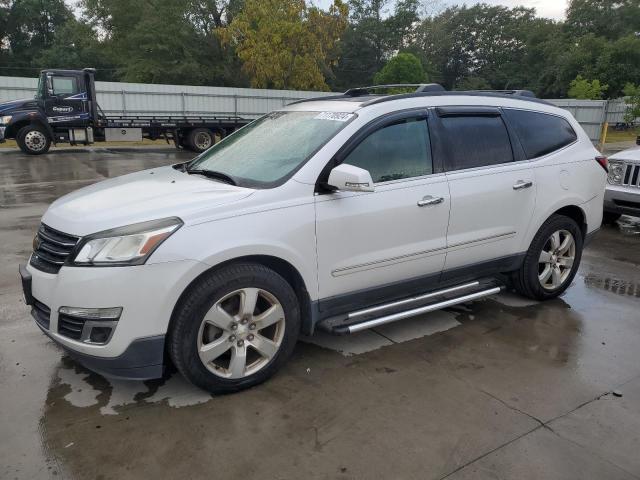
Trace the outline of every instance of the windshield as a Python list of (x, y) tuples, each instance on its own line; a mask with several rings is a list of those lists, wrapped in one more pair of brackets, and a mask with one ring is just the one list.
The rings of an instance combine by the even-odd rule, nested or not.
[(219, 172), (231, 177), (240, 185), (256, 187), (266, 187), (273, 186), (294, 172), (314, 153), (351, 120), (355, 115), (350, 113), (338, 112), (273, 112), (249, 124), (223, 140), (192, 161), (187, 170), (206, 170)]
[(38, 99), (44, 98), (44, 90), (45, 86), (44, 75), (40, 75), (38, 82), (37, 92), (36, 93), (35, 98)]

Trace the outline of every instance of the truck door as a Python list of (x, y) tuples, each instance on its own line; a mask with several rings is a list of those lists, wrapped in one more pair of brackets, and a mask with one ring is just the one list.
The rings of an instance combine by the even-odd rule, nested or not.
[(82, 76), (77, 74), (69, 74), (54, 72), (48, 72), (46, 75), (46, 84), (47, 92), (44, 103), (45, 107), (45, 112), (49, 122), (53, 126), (76, 126), (80, 127), (88, 125), (89, 120), (88, 99), (85, 82)]

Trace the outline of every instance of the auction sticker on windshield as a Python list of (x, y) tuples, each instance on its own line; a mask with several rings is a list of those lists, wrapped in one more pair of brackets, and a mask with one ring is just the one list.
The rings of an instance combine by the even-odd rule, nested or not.
[(329, 120), (336, 121), (345, 122), (351, 119), (354, 115), (353, 113), (341, 112), (321, 112), (313, 118), (315, 119), (322, 120)]

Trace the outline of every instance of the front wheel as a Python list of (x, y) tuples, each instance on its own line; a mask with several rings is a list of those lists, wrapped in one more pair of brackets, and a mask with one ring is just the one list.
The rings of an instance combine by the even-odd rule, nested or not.
[(28, 125), (20, 129), (16, 137), (16, 140), (19, 147), (24, 153), (32, 155), (44, 154), (49, 150), (51, 142), (48, 134), (44, 128), (38, 125)]
[(513, 274), (514, 286), (518, 292), (532, 299), (543, 300), (554, 298), (563, 293), (571, 283), (577, 272), (580, 263), (583, 247), (583, 235), (577, 223), (571, 218), (561, 215), (552, 215), (540, 228), (533, 240), (526, 254), (521, 268)]
[(300, 315), (297, 297), (288, 282), (277, 273), (259, 264), (236, 264), (207, 274), (191, 287), (177, 308), (170, 328), (168, 345), (169, 353), (176, 367), (191, 383), (212, 393), (229, 393), (245, 389), (263, 382), (274, 374), (286, 361), (293, 351), (300, 331)]

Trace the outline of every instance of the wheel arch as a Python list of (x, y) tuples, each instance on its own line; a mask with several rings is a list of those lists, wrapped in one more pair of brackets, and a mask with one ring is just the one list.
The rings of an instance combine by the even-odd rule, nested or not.
[(568, 205), (554, 211), (547, 219), (551, 216), (556, 214), (561, 215), (568, 217), (572, 219), (577, 223), (580, 228), (583, 235), (583, 239), (586, 238), (588, 226), (586, 220), (586, 214), (582, 208), (576, 205)]
[(292, 287), (299, 301), (301, 316), (301, 332), (304, 334), (312, 334), (314, 322), (313, 305), (306, 283), (297, 268), (288, 261), (276, 256), (261, 254), (239, 256), (226, 260), (213, 266), (202, 272), (190, 282), (180, 295), (172, 311), (168, 329), (170, 329), (175, 315), (191, 288), (204, 276), (233, 264), (246, 263), (252, 263), (262, 265), (274, 271), (283, 277)]

